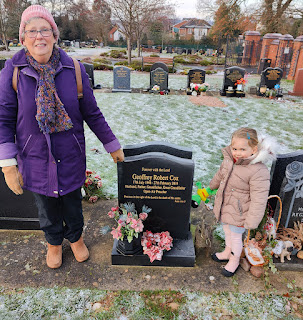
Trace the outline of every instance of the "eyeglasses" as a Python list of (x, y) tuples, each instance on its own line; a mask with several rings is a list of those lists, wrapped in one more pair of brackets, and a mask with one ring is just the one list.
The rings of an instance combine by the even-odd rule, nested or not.
[(32, 38), (36, 38), (39, 32), (43, 37), (49, 37), (53, 34), (53, 30), (51, 29), (43, 29), (41, 30), (29, 30), (25, 31), (25, 35), (26, 33), (27, 37)]

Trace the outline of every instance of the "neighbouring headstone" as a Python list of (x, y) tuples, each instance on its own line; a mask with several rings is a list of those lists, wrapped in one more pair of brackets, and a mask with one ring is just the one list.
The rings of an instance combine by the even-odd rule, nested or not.
[(115, 66), (113, 71), (114, 77), (114, 87), (112, 90), (112, 92), (131, 92), (130, 83), (130, 69), (124, 66), (117, 66), (116, 68)]
[(3, 69), (5, 65), (6, 59), (0, 59), (0, 70), (2, 70)]
[(179, 47), (178, 46), (175, 50), (175, 52), (179, 55), (181, 55), (183, 53), (183, 49)]
[(167, 50), (166, 48), (167, 53), (173, 53), (173, 47), (171, 46), (167, 46)]
[(94, 76), (94, 68), (93, 64), (89, 63), (87, 63), (83, 62), (83, 64), (85, 68), (86, 72), (88, 75), (90, 83), (90, 85), (92, 89), (100, 89), (101, 87), (101, 85), (99, 84), (95, 85)]
[(303, 96), (303, 68), (299, 69), (298, 69), (295, 80), (294, 86), (292, 91), (288, 91), (288, 94), (296, 96)]
[(236, 82), (242, 78), (244, 78), (245, 73), (245, 69), (235, 66), (227, 68), (226, 67), (224, 74), (224, 79), (222, 88), (220, 91), (220, 95), (223, 96), (227, 96), (225, 95), (231, 96), (235, 96), (236, 94), (236, 90), (237, 86)]
[(276, 68), (269, 67), (262, 71), (261, 75), (260, 84), (258, 90), (258, 95), (263, 95), (260, 91), (260, 89), (261, 87), (267, 89), (274, 89), (276, 85), (279, 85), (283, 75), (283, 70), (280, 68), (276, 67)]
[(39, 229), (38, 213), (34, 198), (30, 191), (24, 190), (23, 194), (18, 196), (13, 193), (7, 186), (5, 182), (4, 177), (2, 173), (0, 173), (0, 229), (11, 229), (24, 230)]
[(160, 91), (168, 91), (168, 72), (167, 72), (161, 68), (158, 68), (150, 72), (150, 90), (156, 85), (158, 85), (160, 87)]
[[(192, 159), (192, 150), (167, 143), (155, 142), (124, 147), (125, 161), (118, 164), (118, 198), (119, 204), (130, 202), (134, 203), (139, 213), (143, 205), (149, 206), (152, 210), (144, 224), (144, 230), (155, 232), (169, 231), (174, 240), (174, 245), (171, 251), (165, 253), (161, 261), (155, 261), (152, 265), (175, 266), (193, 266), (195, 258), (193, 243), (190, 230), (190, 218), (191, 202), (194, 167), (194, 163)], [(125, 256), (117, 253), (115, 247), (117, 243), (115, 241), (112, 253), (112, 264), (119, 264), (144, 265), (151, 265), (148, 258), (146, 255), (140, 254), (133, 256)]]
[[(282, 201), (282, 215), (280, 224), (285, 227), (293, 228), (295, 221), (303, 222), (303, 151), (298, 151), (293, 153), (278, 155), (272, 167), (271, 173), (272, 183), (271, 181), (270, 195), (274, 194), (279, 195)], [(270, 202), (272, 208), (275, 209), (275, 219), (278, 220), (278, 207), (276, 200), (272, 199)]]
[(191, 69), (190, 71), (189, 69), (187, 80), (187, 86), (188, 90), (190, 88), (190, 84), (193, 83), (201, 84), (205, 83), (205, 71), (202, 69)]
[(161, 68), (168, 73), (169, 73), (169, 71), (168, 67), (165, 63), (161, 62), (157, 62), (153, 64), (150, 69), (150, 72), (157, 69), (157, 68)]

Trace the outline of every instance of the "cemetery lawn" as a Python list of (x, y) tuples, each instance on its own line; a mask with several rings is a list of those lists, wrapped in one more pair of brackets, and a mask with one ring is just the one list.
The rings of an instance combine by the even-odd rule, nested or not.
[[(229, 144), (231, 133), (236, 129), (243, 126), (253, 127), (260, 133), (268, 134), (276, 138), (280, 144), (280, 149), (277, 153), (286, 153), (295, 151), (303, 148), (302, 130), (303, 108), (303, 98), (285, 95), (282, 100), (271, 100), (250, 95), (244, 98), (230, 98), (218, 96), (228, 107), (222, 108), (199, 106), (192, 104), (187, 95), (166, 95), (130, 93), (113, 93), (95, 92), (95, 96), (99, 106), (110, 126), (122, 145), (133, 144), (149, 141), (164, 141), (192, 148), (195, 165), (194, 181), (201, 181), (203, 185), (207, 185), (221, 163), (221, 154), (220, 149)], [(104, 186), (103, 190), (106, 197), (117, 197), (117, 172), (111, 158), (104, 150), (102, 145), (88, 127), (85, 126), (87, 161), (87, 167), (97, 172), (102, 178)], [(131, 88), (147, 88), (149, 84), (149, 73), (131, 72)], [(103, 87), (113, 87), (113, 72), (95, 71), (95, 83), (101, 83)], [(185, 89), (187, 82), (187, 77), (183, 75), (169, 75), (169, 88), (176, 90)], [(206, 82), (210, 84), (210, 90), (216, 92), (222, 87), (223, 74), (206, 75)], [(260, 80), (260, 75), (249, 75), (246, 88), (255, 85)], [(293, 82), (282, 80), (281, 85), (284, 93), (293, 88)]]
[[(217, 319), (258, 320), (268, 319), (277, 320), (290, 320), (301, 319), (302, 305), (302, 300), (295, 295), (291, 297), (286, 297), (273, 294), (260, 293), (256, 294), (246, 293), (232, 293), (224, 292), (216, 294), (211, 294), (200, 292), (190, 292), (186, 290), (173, 291), (169, 290), (136, 292), (132, 291), (109, 291), (82, 289), (72, 289), (55, 287), (50, 289), (42, 288), (8, 289), (0, 288), (0, 320), (23, 319), (35, 320), (46, 319), (103, 319), (132, 320), (155, 319), (177, 319), (181, 320), (190, 319), (213, 320)], [(297, 312), (290, 313), (290, 308), (297, 304)]]

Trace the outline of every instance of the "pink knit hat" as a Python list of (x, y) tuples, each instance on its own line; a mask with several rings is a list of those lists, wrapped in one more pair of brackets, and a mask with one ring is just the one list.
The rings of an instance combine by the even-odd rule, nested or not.
[(21, 17), (21, 21), (19, 29), (19, 39), (21, 43), (23, 43), (22, 36), (23, 31), (24, 33), (25, 26), (25, 22), (29, 21), (32, 18), (37, 17), (42, 18), (49, 22), (53, 30), (55, 39), (58, 40), (59, 31), (57, 26), (52, 15), (51, 14), (47, 9), (40, 5), (32, 5), (25, 9)]

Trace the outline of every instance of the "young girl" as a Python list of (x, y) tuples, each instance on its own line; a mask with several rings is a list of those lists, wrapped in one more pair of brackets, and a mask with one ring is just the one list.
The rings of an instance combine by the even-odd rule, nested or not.
[(210, 182), (210, 189), (218, 189), (216, 196), (213, 210), (217, 220), (223, 224), (223, 228), (225, 235), (225, 248), (223, 252), (212, 254), (212, 259), (218, 262), (228, 262), (222, 271), (222, 274), (227, 277), (233, 276), (238, 268), (243, 247), (242, 239), (242, 235), (246, 229), (253, 229), (257, 228), (264, 215), (267, 201), (270, 184), (270, 176), (269, 171), (263, 162), (274, 159), (275, 157), (273, 150), (275, 146), (275, 141), (269, 137), (258, 140), (257, 132), (253, 129), (249, 128), (241, 128), (232, 133), (231, 145), (222, 150), (224, 159), (218, 171)]

